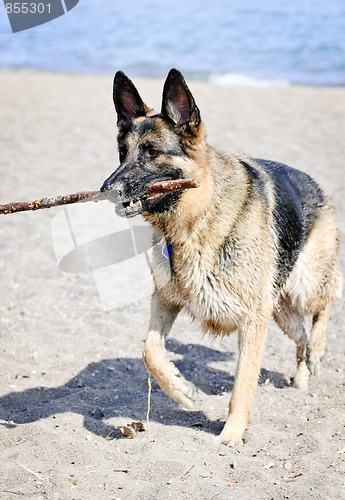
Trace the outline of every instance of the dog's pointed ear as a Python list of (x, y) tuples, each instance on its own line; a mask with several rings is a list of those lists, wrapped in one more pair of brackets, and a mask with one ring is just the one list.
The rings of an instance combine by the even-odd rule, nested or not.
[(179, 127), (183, 125), (191, 125), (198, 126), (201, 122), (199, 110), (182, 74), (177, 69), (171, 69), (164, 84), (162, 106), (162, 114), (169, 118)]
[(119, 128), (126, 128), (130, 127), (132, 120), (141, 116), (145, 116), (149, 109), (144, 103), (132, 81), (122, 72), (118, 71), (115, 75), (113, 89), (113, 99), (118, 118), (117, 123)]

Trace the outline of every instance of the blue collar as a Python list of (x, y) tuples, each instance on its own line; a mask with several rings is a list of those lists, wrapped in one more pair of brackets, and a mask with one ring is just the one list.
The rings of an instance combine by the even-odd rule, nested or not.
[(163, 256), (167, 258), (167, 259), (171, 259), (170, 258), (172, 254), (172, 245), (166, 242), (162, 248), (162, 252)]

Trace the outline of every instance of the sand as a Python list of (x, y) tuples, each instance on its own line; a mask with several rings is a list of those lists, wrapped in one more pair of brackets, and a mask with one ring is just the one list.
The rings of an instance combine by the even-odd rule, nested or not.
[[(200, 328), (181, 313), (167, 343), (179, 368), (205, 393), (196, 412), (183, 411), (153, 383), (149, 434), (146, 422), (148, 378), (140, 356), (148, 326), (150, 303), (145, 273), (141, 277), (143, 289), (123, 270), (109, 278), (125, 287), (127, 293), (110, 302), (104, 312), (108, 269), (102, 270), (100, 281), (90, 273), (67, 273), (59, 269), (52, 240), (58, 240), (59, 257), (70, 250), (58, 236), (64, 211), (57, 208), (33, 213), (22, 213), (0, 218), (0, 341), (1, 363), (0, 386), (0, 499), (169, 499), (345, 499), (344, 372), (344, 350), (343, 301), (334, 305), (329, 332), (329, 349), (320, 378), (313, 378), (307, 393), (289, 387), (295, 366), (294, 344), (271, 323), (260, 381), (253, 403), (252, 418), (243, 446), (228, 447), (215, 442), (224, 422), (237, 359), (236, 336), (216, 341), (200, 334)], [(84, 189), (97, 189), (117, 164), (111, 77), (1, 70), (0, 75), (0, 202), (66, 194)], [(205, 122), (210, 144), (229, 151), (242, 151), (255, 156), (278, 160), (304, 170), (315, 177), (334, 201), (344, 242), (345, 238), (344, 173), (345, 88), (309, 88), (305, 87), (259, 88), (222, 87), (200, 82), (189, 82)], [(85, 204), (79, 211), (76, 226), (82, 229), (77, 244), (113, 231), (113, 207), (100, 204), (89, 210)], [(159, 110), (162, 80), (135, 80), (144, 99)], [(118, 427), (134, 421), (142, 421), (146, 429), (133, 439), (123, 438)], [(89, 213), (105, 214), (88, 234)], [(344, 267), (344, 245), (340, 257)]]

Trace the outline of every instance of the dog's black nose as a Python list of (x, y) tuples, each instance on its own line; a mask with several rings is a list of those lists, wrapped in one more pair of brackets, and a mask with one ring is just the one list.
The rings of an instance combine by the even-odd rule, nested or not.
[(105, 192), (111, 189), (109, 184), (108, 179), (105, 181), (104, 182), (100, 189), (101, 192)]
[(100, 189), (101, 192), (105, 192), (113, 189), (113, 183), (111, 181), (111, 177), (107, 178), (109, 179), (106, 179)]
[(106, 179), (100, 189), (100, 191), (105, 193), (106, 194), (110, 191), (116, 191), (118, 195), (122, 195), (123, 188), (123, 184), (121, 181), (117, 181), (114, 179), (115, 175), (114, 172), (110, 177)]

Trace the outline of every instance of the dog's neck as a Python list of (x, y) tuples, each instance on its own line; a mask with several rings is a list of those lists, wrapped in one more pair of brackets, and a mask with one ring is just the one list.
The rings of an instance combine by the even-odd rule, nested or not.
[[(238, 200), (236, 205), (240, 211), (248, 189), (246, 173), (240, 161), (234, 160), (229, 165), (229, 158), (208, 145), (202, 158), (202, 168), (198, 168), (201, 177), (196, 179), (200, 187), (184, 191), (173, 209), (166, 213), (152, 214), (145, 214), (145, 219), (162, 232), (166, 241), (174, 248), (199, 242), (200, 235), (204, 234), (205, 227), (214, 234), (214, 238), (221, 241), (224, 234), (228, 234), (232, 219), (234, 225), (238, 214), (233, 209), (233, 200)], [(220, 215), (223, 211), (227, 212), (227, 228), (217, 227), (222, 219)], [(224, 182), (220, 186), (214, 183), (215, 173), (217, 178), (223, 178)], [(221, 195), (220, 190), (227, 191)], [(215, 169), (219, 169), (216, 174)]]
[(198, 223), (205, 215), (211, 206), (214, 193), (214, 183), (210, 165), (210, 153), (212, 156), (212, 149), (206, 146), (203, 150), (201, 155), (200, 152), (196, 157), (198, 161), (197, 165), (198, 177), (193, 176), (193, 179), (199, 184), (198, 188), (190, 189), (182, 192), (179, 199), (172, 209), (164, 213), (144, 214), (145, 219), (163, 232), (165, 239), (173, 244), (177, 242), (180, 238), (185, 239), (195, 228)]

